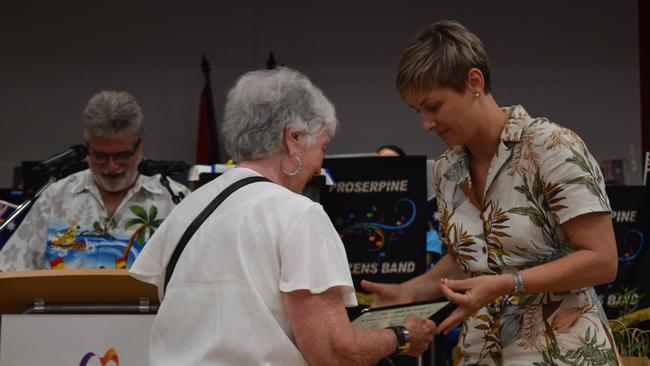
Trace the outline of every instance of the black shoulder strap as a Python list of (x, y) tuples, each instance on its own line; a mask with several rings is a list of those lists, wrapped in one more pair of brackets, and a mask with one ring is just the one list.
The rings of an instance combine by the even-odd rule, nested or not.
[(165, 272), (164, 292), (171, 277), (177, 262), (186, 245), (191, 238), (201, 225), (222, 202), (235, 191), (242, 187), (251, 183), (264, 181), (271, 182), (269, 179), (259, 176), (255, 176), (242, 179), (232, 184), (225, 189), (213, 200), (206, 207), (194, 220), (185, 231), (181, 237), (171, 256)]

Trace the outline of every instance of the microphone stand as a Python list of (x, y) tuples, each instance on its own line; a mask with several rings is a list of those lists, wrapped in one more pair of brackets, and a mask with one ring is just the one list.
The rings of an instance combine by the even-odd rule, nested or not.
[(63, 164), (52, 167), (46, 168), (41, 172), (46, 172), (50, 174), (50, 177), (44, 185), (40, 187), (38, 191), (31, 197), (18, 206), (15, 210), (0, 226), (0, 233), (25, 210), (30, 207), (33, 202), (36, 201), (45, 190), (58, 180), (65, 176), (67, 171), (78, 162), (73, 162), (71, 163)]
[(13, 213), (0, 225), (0, 232), (2, 231), (14, 220), (27, 208), (51, 185), (58, 180), (58, 172), (52, 175), (44, 185), (30, 198), (17, 207)]
[(170, 194), (173, 202), (174, 204), (178, 204), (184, 197), (185, 199), (184, 193), (180, 192), (177, 194), (171, 189), (169, 180), (166, 174), (162, 173), (160, 177), (160, 182), (167, 190)]

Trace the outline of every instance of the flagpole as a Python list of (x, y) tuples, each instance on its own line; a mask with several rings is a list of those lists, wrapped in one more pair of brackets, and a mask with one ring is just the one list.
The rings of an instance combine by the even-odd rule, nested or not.
[(648, 182), (648, 173), (650, 173), (650, 152), (646, 151), (645, 156), (645, 162), (643, 170), (643, 186), (647, 186)]
[(221, 163), (222, 159), (220, 151), (220, 145), (218, 141), (218, 131), (212, 92), (210, 76), (211, 69), (210, 64), (204, 54), (202, 54), (201, 68), (204, 75), (204, 85), (203, 96), (205, 99), (205, 110), (210, 141), (208, 148), (208, 157), (211, 163)]

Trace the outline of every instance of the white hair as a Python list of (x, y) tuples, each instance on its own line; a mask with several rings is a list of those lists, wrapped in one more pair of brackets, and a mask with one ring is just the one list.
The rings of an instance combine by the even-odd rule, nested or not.
[(93, 96), (88, 102), (83, 112), (83, 122), (82, 127), (84, 135), (89, 135), (97, 137), (112, 137), (126, 133), (131, 133), (136, 136), (144, 133), (143, 122), (144, 118), (142, 110), (136, 99), (129, 93), (122, 91), (101, 91)]
[(327, 131), (332, 138), (337, 128), (338, 124), (333, 104), (324, 96), (321, 90), (314, 86), (306, 76), (294, 70), (286, 68), (278, 68), (271, 70), (262, 70), (249, 72), (240, 77), (233, 88), (229, 91), (221, 130), (226, 150), (236, 161), (256, 159), (277, 152), (280, 147), (284, 129), (289, 126), (295, 131), (305, 133), (307, 147), (321, 131)]

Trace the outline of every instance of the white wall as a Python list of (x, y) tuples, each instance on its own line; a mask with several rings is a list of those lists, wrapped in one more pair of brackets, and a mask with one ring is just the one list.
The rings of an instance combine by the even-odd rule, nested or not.
[(342, 127), (327, 153), (372, 152), (379, 144), (396, 143), (409, 153), (436, 157), (445, 148), (436, 136), (421, 133), (417, 116), (401, 102), (394, 88), (394, 73), (402, 50), (417, 30), (436, 19), (458, 19), (483, 39), (492, 61), (493, 92), (500, 105), (521, 104), (534, 116), (545, 116), (580, 133), (598, 160), (621, 158), (635, 161), (629, 166), (638, 168), (640, 155), (640, 122), (637, 1), (467, 1), (261, 1), (243, 0), (227, 2), (186, 0), (177, 2), (120, 0), (108, 1), (31, 1), (4, 2), (0, 8), (0, 188), (11, 185), (12, 167), (24, 160), (40, 160), (81, 141), (80, 112), (90, 96), (101, 89), (128, 90), (139, 99), (145, 111), (147, 135), (145, 154), (151, 158), (193, 161), (198, 117), (198, 101), (203, 82), (199, 64), (202, 51), (210, 58), (215, 107), (221, 111), (226, 91), (243, 71), (264, 67), (269, 51), (274, 50), (277, 60), (306, 73), (335, 102)]

